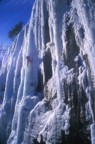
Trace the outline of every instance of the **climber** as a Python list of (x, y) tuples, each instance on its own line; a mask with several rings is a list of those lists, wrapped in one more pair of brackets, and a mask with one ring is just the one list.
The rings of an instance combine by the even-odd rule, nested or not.
[(27, 64), (28, 67), (29, 61), (32, 65), (33, 61), (32, 61), (30, 56), (26, 56)]

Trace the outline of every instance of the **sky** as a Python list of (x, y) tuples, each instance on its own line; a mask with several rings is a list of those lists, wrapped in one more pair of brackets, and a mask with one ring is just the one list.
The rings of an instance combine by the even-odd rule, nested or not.
[(5, 46), (10, 44), (11, 42), (9, 38), (8, 37), (8, 33), (11, 29), (13, 27), (18, 23), (21, 21), (23, 21), (25, 25), (27, 23), (30, 17), (32, 8), (34, 1), (35, 0), (0, 0), (0, 45), (5, 45)]

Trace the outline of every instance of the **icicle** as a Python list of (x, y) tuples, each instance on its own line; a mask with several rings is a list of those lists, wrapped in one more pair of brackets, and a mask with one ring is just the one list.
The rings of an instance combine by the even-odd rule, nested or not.
[(92, 143), (90, 144), (95, 144), (95, 123), (91, 125), (91, 141)]

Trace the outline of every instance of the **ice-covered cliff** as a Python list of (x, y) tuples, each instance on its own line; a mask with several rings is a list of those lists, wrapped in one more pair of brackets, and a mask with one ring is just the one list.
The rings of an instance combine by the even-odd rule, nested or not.
[(35, 2), (32, 11), (31, 17), (28, 24), (25, 26), (3, 58), (2, 64), (0, 72), (0, 144), (69, 144), (95, 144), (95, 1), (93, 0), (35, 0)]

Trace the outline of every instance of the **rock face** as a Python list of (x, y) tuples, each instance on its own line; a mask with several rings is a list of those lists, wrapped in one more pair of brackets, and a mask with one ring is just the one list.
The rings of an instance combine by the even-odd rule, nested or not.
[(33, 7), (31, 17), (28, 24), (25, 26), (3, 58), (0, 74), (0, 140), (0, 144), (86, 144), (95, 144), (95, 74), (95, 0), (36, 0)]

